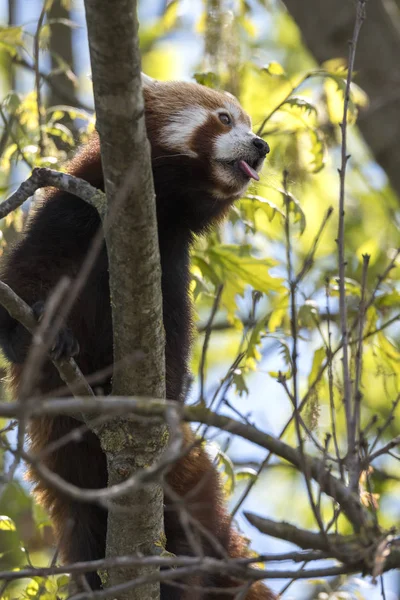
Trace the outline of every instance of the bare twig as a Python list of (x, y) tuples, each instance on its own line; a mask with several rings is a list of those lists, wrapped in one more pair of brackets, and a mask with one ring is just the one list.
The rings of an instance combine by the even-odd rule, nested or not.
[(314, 75), (318, 75), (318, 71), (310, 72), (305, 74), (296, 85), (292, 87), (290, 91), (280, 103), (264, 118), (262, 122), (257, 131), (257, 136), (262, 136), (264, 132), (264, 128), (267, 123), (272, 117), (272, 116), (282, 108), (293, 94), (309, 79)]
[(377, 282), (375, 287), (365, 307), (365, 312), (372, 306), (374, 302), (381, 285), (386, 279), (392, 270), (396, 267), (396, 263), (398, 258), (400, 254), (400, 249), (397, 249), (394, 253), (389, 263), (385, 269), (383, 273), (379, 274), (377, 277)]
[(304, 259), (302, 267), (296, 277), (295, 280), (296, 285), (298, 285), (309, 271), (313, 264), (316, 251), (322, 235), (329, 220), (333, 212), (333, 207), (329, 207), (325, 214), (319, 229), (315, 236), (311, 247), (307, 254), (306, 258)]
[(290, 228), (290, 197), (288, 193), (288, 172), (284, 170), (283, 179), (284, 200), (286, 209), (285, 222), (285, 239), (288, 283), (290, 291), (290, 320), (292, 344), (293, 344), (291, 356), (292, 376), (292, 394), (289, 394), (293, 404), (295, 426), (300, 455), (303, 463), (303, 471), (310, 505), (317, 523), (321, 531), (324, 531), (323, 522), (318, 508), (315, 503), (311, 486), (309, 474), (307, 468), (307, 463), (304, 458), (304, 449), (303, 440), (301, 432), (301, 423), (298, 408), (299, 403), (298, 394), (298, 369), (297, 365), (298, 353), (298, 335), (297, 312), (297, 280), (293, 276)]
[(18, 56), (19, 57), (13, 57), (13, 63), (30, 71), (38, 72), (41, 78), (49, 87), (53, 89), (56, 94), (66, 102), (73, 107), (76, 107), (89, 113), (93, 113), (93, 107), (79, 100), (66, 89), (57, 83), (52, 76), (57, 74), (53, 72), (47, 73), (37, 69), (22, 57)]
[[(31, 416), (68, 414), (73, 415), (83, 412), (87, 415), (95, 415), (107, 413), (111, 415), (131, 413), (135, 415), (164, 419), (167, 406), (176, 404), (172, 401), (152, 400), (145, 398), (115, 397), (89, 397), (87, 398), (78, 398), (30, 401), (25, 408)], [(303, 462), (298, 450), (249, 424), (245, 424), (223, 415), (217, 414), (204, 407), (199, 406), (180, 406), (183, 420), (190, 422), (198, 422), (221, 429), (232, 434), (240, 436), (270, 451), (284, 459), (301, 471), (303, 467)], [(361, 505), (357, 497), (325, 468), (321, 460), (311, 457), (304, 453), (303, 457), (306, 462), (306, 468), (312, 478), (322, 487), (323, 491), (337, 501), (354, 526), (367, 526), (370, 521), (369, 515)], [(0, 404), (0, 416), (18, 418), (20, 414), (20, 408), (17, 403), (11, 404)], [(94, 501), (98, 499), (92, 490), (88, 490), (86, 496), (78, 499)], [(73, 496), (78, 498), (79, 488), (72, 491)], [(148, 470), (144, 475), (137, 477), (146, 479), (150, 475)], [(116, 487), (112, 494), (119, 495), (120, 488)], [(50, 480), (54, 476), (50, 471)]]
[[(363, 269), (361, 291), (361, 296), (359, 310), (359, 324), (358, 341), (355, 360), (354, 405), (351, 426), (352, 430), (351, 437), (356, 442), (360, 440), (359, 430), (360, 424), (360, 408), (362, 395), (361, 388), (362, 365), (363, 351), (363, 333), (366, 309), (365, 302), (367, 274), (370, 256), (366, 254), (363, 257)], [(355, 458), (353, 472), (349, 482), (350, 487), (356, 491), (358, 487), (359, 474), (360, 470), (359, 461)]]
[[(19, 388), (18, 401), (21, 406), (25, 405), (38, 379), (43, 361), (46, 357), (53, 339), (46, 339), (46, 333), (49, 323), (57, 306), (69, 284), (69, 280), (65, 278), (60, 280), (54, 292), (49, 299), (48, 308), (42, 320), (36, 327), (33, 337), (33, 343), (30, 345), (21, 378), (21, 383)], [(13, 463), (8, 473), (9, 480), (13, 479), (15, 471), (21, 459), (27, 422), (27, 415), (21, 410), (21, 416), (18, 422), (17, 445)]]
[(333, 556), (349, 565), (357, 565), (359, 569), (361, 565), (369, 556), (374, 554), (376, 547), (380, 544), (380, 539), (363, 540), (362, 537), (310, 532), (311, 531), (301, 529), (287, 522), (278, 522), (261, 517), (253, 513), (245, 513), (246, 518), (261, 532), (268, 535), (291, 542), (304, 549), (311, 548), (330, 553)]
[(343, 119), (340, 126), (342, 135), (341, 154), (341, 166), (339, 170), (340, 187), (339, 200), (339, 219), (337, 243), (338, 247), (339, 279), (339, 299), (340, 317), (342, 338), (344, 401), (346, 416), (348, 447), (348, 459), (351, 471), (351, 464), (354, 458), (355, 446), (354, 433), (352, 427), (352, 385), (349, 367), (349, 348), (347, 314), (345, 278), (346, 267), (345, 256), (344, 222), (345, 212), (345, 187), (346, 169), (349, 158), (347, 154), (347, 121), (350, 98), (350, 88), (352, 80), (357, 43), (361, 27), (365, 17), (366, 0), (358, 0), (356, 18), (352, 40), (349, 44), (348, 72), (344, 97), (343, 114)]
[(380, 456), (381, 456), (387, 453), (394, 448), (395, 448), (400, 445), (400, 436), (397, 436), (381, 448), (368, 456), (367, 458), (367, 462), (370, 463)]
[[(378, 432), (374, 440), (370, 446), (369, 451), (370, 455), (373, 451), (384, 432), (387, 429), (394, 419), (395, 411), (400, 401), (400, 392), (392, 403), (391, 409), (386, 419), (386, 420), (382, 426), (378, 427)], [(363, 432), (364, 436), (366, 434)]]
[[(12, 291), (10, 287), (4, 283), (0, 281), (0, 302), (14, 319), (21, 323), (33, 336), (37, 327), (37, 322), (30, 307)], [(71, 391), (72, 394), (81, 394), (94, 397), (94, 395), (91, 389), (77, 365), (73, 359), (67, 360), (53, 361), (62, 379)], [(22, 416), (19, 413), (19, 418)]]
[(40, 67), (39, 63), (40, 59), (40, 37), (41, 31), (47, 10), (48, 3), (44, 0), (40, 15), (38, 21), (34, 38), (34, 58), (35, 80), (36, 97), (37, 117), (38, 121), (39, 143), (40, 156), (44, 155), (45, 146), (44, 142), (43, 121), (41, 93), (40, 85), (41, 87)]
[(212, 308), (209, 319), (205, 328), (205, 335), (203, 344), (201, 357), (199, 369), (200, 383), (200, 402), (204, 403), (205, 401), (204, 391), (205, 379), (205, 370), (207, 353), (210, 339), (212, 331), (212, 327), (214, 319), (219, 307), (223, 289), (223, 285), (220, 285), (217, 290), (214, 300)]
[(334, 395), (333, 374), (332, 356), (331, 335), (330, 315), (329, 294), (329, 279), (326, 282), (326, 306), (328, 318), (327, 320), (328, 334), (328, 338), (326, 351), (327, 355), (328, 380), (330, 412), (331, 420), (331, 430), (333, 438), (336, 456), (339, 462), (340, 475), (343, 483), (345, 480), (345, 476), (339, 448), (336, 424), (336, 416)]

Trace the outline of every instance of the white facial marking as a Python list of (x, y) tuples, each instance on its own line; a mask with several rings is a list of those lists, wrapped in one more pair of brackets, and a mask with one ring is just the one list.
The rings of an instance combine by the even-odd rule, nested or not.
[(244, 147), (249, 148), (251, 138), (257, 137), (249, 128), (247, 124), (242, 124), (235, 125), (229, 132), (219, 135), (215, 142), (215, 158), (218, 160), (225, 160), (230, 161), (241, 157)]
[(234, 103), (230, 102), (226, 102), (225, 105), (228, 110), (233, 117), (235, 121), (237, 121), (241, 118), (242, 114), (242, 113), (239, 107)]
[(209, 115), (209, 111), (202, 107), (198, 106), (194, 106), (185, 109), (175, 114), (171, 115), (171, 121), (162, 129), (160, 139), (162, 144), (170, 150), (178, 151), (196, 157), (197, 155), (189, 146), (189, 142), (195, 130), (205, 124)]

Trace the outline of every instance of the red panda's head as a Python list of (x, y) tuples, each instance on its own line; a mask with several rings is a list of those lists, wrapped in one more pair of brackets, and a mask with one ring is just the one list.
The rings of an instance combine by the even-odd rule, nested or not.
[[(198, 84), (181, 82), (160, 82), (144, 78), (144, 91), (146, 111), (146, 126), (152, 149), (153, 170), (157, 175), (157, 168), (167, 164), (171, 173), (175, 171), (177, 177), (183, 178), (182, 184), (205, 192), (216, 201), (231, 202), (243, 195), (251, 179), (259, 180), (258, 174), (269, 151), (269, 145), (251, 131), (251, 119), (232, 95), (207, 88)], [(164, 182), (166, 168), (163, 173)]]

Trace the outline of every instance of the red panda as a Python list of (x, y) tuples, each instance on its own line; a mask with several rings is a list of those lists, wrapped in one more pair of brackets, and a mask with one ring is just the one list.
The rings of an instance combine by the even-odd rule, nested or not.
[[(222, 219), (234, 201), (243, 194), (251, 179), (259, 179), (258, 173), (269, 150), (268, 144), (252, 132), (250, 119), (233, 96), (191, 83), (146, 81), (144, 89), (146, 126), (151, 147), (162, 273), (163, 314), (166, 336), (166, 376), (167, 398), (183, 400), (183, 390), (188, 373), (192, 318), (189, 294), (189, 251), (194, 235), (205, 232)], [(62, 275), (75, 276), (101, 223), (94, 208), (75, 196), (52, 189), (30, 219), (21, 239), (12, 249), (2, 268), (2, 279), (39, 314), (48, 295)], [(70, 314), (66, 326), (59, 334), (52, 352), (57, 357), (74, 356), (85, 376), (100, 372), (113, 364), (112, 331), (107, 257), (105, 244)], [(246, 556), (245, 540), (233, 529), (223, 501), (219, 476), (205, 450), (197, 446), (178, 462), (167, 476), (168, 485), (181, 497), (187, 497), (187, 506), (192, 516), (217, 539), (232, 557)], [(73, 501), (50, 487), (31, 469), (29, 475), (35, 486), (35, 495), (50, 513), (62, 559), (68, 563), (104, 558), (107, 516), (103, 508)], [(105, 456), (95, 435), (89, 431), (81, 441), (71, 442), (45, 457), (45, 465), (67, 481), (79, 486), (96, 489), (108, 486)], [(0, 306), (0, 345), (10, 364), (11, 377), (16, 394), (31, 335)], [(29, 432), (30, 453), (36, 454), (77, 426), (77, 422), (70, 417), (60, 416), (55, 418), (37, 418), (31, 422)], [(68, 172), (87, 181), (97, 188), (104, 189), (98, 136), (93, 138), (70, 162)], [(167, 551), (177, 555), (194, 554), (173, 506), (166, 497), (165, 526)], [(39, 393), (48, 394), (62, 384), (52, 363), (47, 361), (40, 376)], [(237, 585), (225, 576), (210, 576), (198, 580), (204, 590), (198, 597), (204, 599), (218, 598), (206, 588)], [(258, 581), (247, 591), (246, 600), (273, 600), (274, 594)], [(173, 586), (161, 584), (161, 600), (182, 600), (194, 594)], [(217, 556), (215, 548), (206, 537), (202, 540), (205, 556)], [(94, 589), (101, 587), (97, 573), (89, 573), (88, 580)], [(101, 382), (105, 394), (111, 391), (111, 377)], [(194, 438), (189, 428), (184, 430), (186, 441), (190, 445)], [(73, 522), (73, 528), (64, 527), (67, 522)]]

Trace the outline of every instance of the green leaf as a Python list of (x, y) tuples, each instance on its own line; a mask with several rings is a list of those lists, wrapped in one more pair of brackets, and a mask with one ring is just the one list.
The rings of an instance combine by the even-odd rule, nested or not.
[[(345, 277), (344, 282), (345, 280), (345, 291), (346, 295), (354, 295), (360, 297), (361, 295), (361, 287), (359, 283), (355, 280), (351, 278)], [(336, 279), (334, 284), (332, 282), (331, 288), (332, 296), (339, 296), (339, 288), (338, 279)]]
[(13, 114), (17, 111), (20, 106), (21, 102), (21, 98), (19, 94), (13, 91), (6, 95), (3, 101), (3, 106), (7, 111), (8, 113), (12, 115)]
[(8, 27), (0, 26), (0, 42), (3, 44), (18, 47), (23, 47), (23, 30), (22, 26), (14, 26)]
[(281, 371), (268, 371), (269, 375), (274, 378), (277, 379), (283, 378), (287, 380), (291, 379), (292, 375), (292, 364), (291, 351), (289, 346), (287, 342), (281, 339), (279, 339), (280, 348), (279, 352), (284, 362), (289, 368), (285, 371), (279, 370)]
[(326, 357), (326, 351), (325, 347), (321, 347), (315, 351), (311, 368), (308, 379), (308, 385), (311, 386), (316, 379), (321, 366), (323, 362)]
[(247, 200), (251, 201), (252, 204), (263, 209), (267, 216), (270, 222), (272, 221), (274, 217), (277, 212), (283, 216), (285, 216), (282, 210), (274, 203), (261, 196), (257, 195), (247, 194), (241, 201), (242, 204)]
[(258, 475), (256, 470), (251, 468), (243, 468), (238, 471), (235, 472), (235, 476), (236, 482), (245, 481), (256, 481), (258, 476)]
[(198, 254), (193, 252), (192, 261), (192, 265), (196, 266), (201, 271), (202, 275), (206, 278), (216, 287), (220, 284), (220, 280), (216, 274), (213, 268), (209, 265), (207, 261)]
[(207, 87), (214, 88), (218, 87), (218, 78), (216, 74), (212, 72), (196, 72), (193, 76), (196, 82)]
[(290, 370), (292, 367), (292, 362), (291, 351), (289, 345), (285, 341), (281, 340), (279, 340), (280, 346), (281, 346), (280, 351), (280, 353), (286, 365), (290, 367)]
[(232, 382), (235, 387), (237, 392), (239, 396), (248, 395), (249, 390), (248, 389), (243, 373), (243, 369), (237, 368), (236, 370), (235, 368), (232, 378)]
[(40, 30), (39, 37), (39, 46), (41, 50), (44, 50), (48, 48), (50, 43), (51, 35), (51, 29), (49, 24), (45, 23), (41, 28)]
[(79, 118), (88, 121), (92, 119), (92, 114), (82, 109), (67, 105), (57, 105), (53, 106), (47, 110), (47, 114), (52, 114), (55, 120), (61, 119), (66, 113), (73, 120)]
[[(261, 339), (266, 329), (266, 318), (259, 320), (251, 330), (251, 334), (249, 339), (246, 353), (246, 357), (252, 359), (257, 362), (261, 359), (261, 355), (258, 349), (261, 343)], [(247, 359), (247, 365), (249, 362)]]
[(325, 166), (325, 146), (323, 138), (318, 129), (309, 129), (308, 132), (310, 137), (311, 143), (311, 152), (313, 157), (313, 161), (311, 163), (312, 167), (311, 172), (316, 173), (320, 172)]
[(223, 451), (219, 449), (217, 456), (218, 466), (223, 468), (224, 474), (224, 480), (225, 478), (224, 487), (225, 491), (229, 496), (233, 493), (235, 486), (235, 477), (234, 468), (233, 464), (231, 460)]
[(389, 307), (398, 307), (400, 304), (400, 293), (396, 289), (387, 293), (385, 293), (378, 297), (375, 301), (375, 306), (380, 308)]
[(281, 327), (286, 316), (287, 316), (289, 304), (289, 293), (285, 289), (283, 293), (274, 299), (274, 306), (271, 312), (270, 317), (268, 323), (268, 331), (273, 334), (277, 329)]
[(4, 516), (0, 516), (0, 530), (7, 531), (16, 531), (16, 527), (14, 521), (10, 518), (7, 516), (2, 515)]
[(47, 513), (44, 509), (39, 503), (35, 502), (32, 507), (33, 518), (38, 529), (41, 529), (47, 526), (51, 526), (51, 522), (49, 517)]
[(45, 130), (48, 134), (61, 139), (65, 143), (73, 147), (75, 142), (74, 138), (71, 132), (63, 123), (57, 123), (53, 126), (45, 126)]
[(319, 318), (318, 307), (317, 303), (311, 300), (306, 300), (304, 304), (299, 308), (298, 315), (298, 319), (300, 327), (305, 327), (310, 329), (314, 329), (315, 325)]
[(280, 290), (282, 280), (270, 275), (268, 271), (268, 267), (276, 265), (275, 261), (268, 259), (259, 259), (251, 256), (246, 253), (242, 255), (238, 254), (241, 250), (238, 246), (219, 245), (209, 249), (209, 255), (212, 261), (215, 260), (217, 264), (229, 273), (231, 277), (236, 278), (251, 286), (255, 289), (268, 294), (272, 290)]
[(162, 17), (162, 23), (166, 31), (168, 31), (175, 27), (176, 27), (178, 20), (179, 14), (178, 10), (179, 4), (178, 0), (173, 0), (168, 3), (166, 8)]
[(273, 61), (262, 67), (262, 70), (271, 76), (278, 77), (286, 76), (286, 73), (284, 69), (280, 63)]
[(80, 26), (77, 22), (67, 18), (63, 18), (59, 17), (60, 18), (53, 18), (46, 20), (49, 25), (57, 24), (61, 24), (71, 29), (78, 29), (81, 27)]
[(194, 253), (193, 258), (194, 264), (199, 267), (203, 275), (216, 284), (223, 283), (224, 287), (222, 299), (222, 303), (228, 312), (228, 318), (232, 320), (236, 310), (236, 295), (243, 295), (247, 287), (251, 287), (268, 295), (272, 292), (281, 291), (283, 280), (269, 274), (269, 268), (278, 264), (274, 260), (256, 258), (250, 255), (250, 250), (248, 246), (228, 245), (221, 245), (217, 244), (209, 246), (206, 250)]
[(377, 335), (381, 352), (391, 361), (400, 362), (400, 351), (398, 347), (391, 341), (385, 336), (384, 332), (379, 332)]
[(271, 370), (267, 372), (273, 379), (280, 380), (284, 379), (286, 381), (290, 380), (292, 376), (292, 375), (291, 371), (275, 371)]
[(294, 106), (306, 111), (306, 112), (311, 113), (317, 114), (317, 110), (315, 106), (306, 98), (299, 96), (292, 96), (287, 100), (285, 101), (284, 105)]
[(0, 40), (0, 50), (4, 50), (5, 51), (12, 57), (13, 57), (17, 56), (18, 52), (16, 46), (13, 45), (6, 42), (4, 42)]
[(300, 227), (300, 234), (303, 235), (306, 225), (306, 219), (305, 214), (299, 202), (295, 196), (290, 192), (281, 189), (279, 190), (284, 197), (285, 203), (287, 198), (289, 199), (289, 210), (294, 216), (294, 222), (299, 223)]
[(56, 580), (57, 586), (57, 591), (67, 591), (68, 587), (70, 583), (70, 576), (63, 574), (65, 575), (58, 576)]

